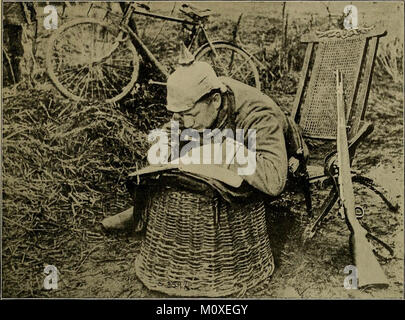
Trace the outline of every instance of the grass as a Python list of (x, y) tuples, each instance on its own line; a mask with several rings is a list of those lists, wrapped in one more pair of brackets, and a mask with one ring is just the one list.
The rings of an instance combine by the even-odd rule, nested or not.
[(20, 272), (26, 267), (40, 274), (44, 263), (51, 261), (55, 264), (68, 255), (72, 257), (71, 265), (65, 266), (72, 269), (80, 255), (75, 254), (86, 250), (86, 244), (80, 240), (100, 237), (91, 232), (100, 218), (129, 205), (125, 187), (125, 178), (129, 170), (134, 170), (136, 165), (142, 166), (147, 148), (146, 133), (133, 126), (131, 120), (135, 123), (139, 121), (139, 116), (130, 116), (107, 105), (97, 106), (75, 104), (60, 98), (54, 98), (49, 95), (49, 91), (27, 90), (9, 98), (5, 90), (4, 106), (3, 145), (4, 154), (3, 173), (3, 244), (4, 266), (6, 270), (18, 266), (23, 267), (5, 278), (5, 287), (16, 287), (14, 281), (20, 281)]

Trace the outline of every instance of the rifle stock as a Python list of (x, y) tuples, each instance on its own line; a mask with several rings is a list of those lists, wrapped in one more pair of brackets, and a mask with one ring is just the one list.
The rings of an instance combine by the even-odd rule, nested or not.
[(346, 121), (343, 96), (343, 81), (341, 72), (337, 69), (336, 74), (337, 96), (337, 152), (339, 172), (338, 176), (339, 192), (342, 207), (346, 222), (351, 233), (350, 240), (350, 246), (357, 272), (358, 278), (358, 287), (388, 287), (388, 281), (383, 271), (374, 254), (367, 237), (368, 232), (362, 227), (357, 218), (355, 212), (355, 201), (352, 180), (351, 176), (350, 159), (346, 129)]

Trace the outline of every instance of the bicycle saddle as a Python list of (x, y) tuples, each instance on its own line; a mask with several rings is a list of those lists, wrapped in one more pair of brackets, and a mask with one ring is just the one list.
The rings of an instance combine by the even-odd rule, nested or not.
[(188, 4), (183, 4), (179, 10), (186, 15), (193, 19), (200, 19), (205, 18), (211, 15), (212, 13), (213, 12), (209, 9), (200, 9), (194, 6), (192, 6)]
[(143, 9), (147, 11), (150, 11), (150, 7), (148, 5), (141, 3), (136, 3), (136, 6)]

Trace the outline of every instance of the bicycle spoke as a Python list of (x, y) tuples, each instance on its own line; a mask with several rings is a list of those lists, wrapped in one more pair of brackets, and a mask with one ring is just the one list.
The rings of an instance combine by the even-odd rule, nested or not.
[(102, 81), (101, 83), (102, 87), (101, 85), (105, 98), (108, 99), (108, 97), (107, 93), (105, 89), (104, 83)]
[[(239, 65), (237, 69), (230, 75), (231, 77), (237, 72), (245, 65), (248, 63), (249, 63), (250, 60), (245, 60), (245, 62), (243, 64)], [(253, 72), (252, 69), (249, 73), (249, 74)]]
[(225, 71), (227, 76), (226, 67), (223, 66), (221, 62), (219, 57), (215, 57), (215, 54), (214, 53), (212, 54), (213, 58), (211, 58), (212, 62), (212, 65), (218, 68), (221, 68), (223, 71), (224, 73)]
[[(127, 73), (129, 77), (133, 74), (130, 72), (127, 71), (129, 70), (124, 70), (118, 67), (114, 66), (103, 65), (106, 67), (112, 68), (114, 69), (110, 71), (112, 72), (118, 77), (122, 79), (128, 79), (121, 74), (122, 73)], [(118, 74), (117, 74), (115, 69), (118, 69), (122, 72)]]
[(134, 60), (134, 56), (132, 52), (128, 52), (128, 49), (119, 51), (119, 47), (111, 56), (111, 62), (114, 63), (115, 61), (120, 62), (131, 62)]
[(105, 51), (107, 51), (106, 45), (109, 44), (110, 44), (110, 40), (109, 35), (112, 33), (110, 33), (106, 31), (107, 32), (103, 32), (103, 38), (99, 40), (102, 40), (102, 46), (101, 50), (104, 52)]
[(86, 52), (86, 51), (84, 47), (83, 36), (79, 36), (82, 35), (83, 35), (83, 30), (81, 25), (79, 25), (79, 31), (75, 33), (72, 34), (73, 38), (73, 39), (77, 40), (75, 42), (79, 45), (80, 53), (83, 54)]
[[(237, 58), (237, 53), (233, 51), (230, 51), (229, 58), (221, 51), (217, 50), (218, 52), (218, 57), (215, 63), (217, 68), (219, 67), (225, 75), (231, 77), (235, 77), (239, 72), (240, 77), (236, 77), (243, 82), (249, 77), (249, 74), (253, 73), (253, 69), (244, 71), (249, 73), (246, 75), (242, 69), (245, 66), (251, 61), (251, 57), (248, 59), (242, 59), (242, 61), (238, 61), (241, 60)], [(234, 65), (238, 65), (237, 69), (233, 70), (232, 69)], [(224, 67), (225, 64), (228, 67)]]
[(85, 37), (86, 42), (82, 40), (83, 45), (87, 50), (84, 51), (87, 53), (88, 58), (91, 62), (93, 58), (94, 60), (94, 54), (96, 53), (96, 49), (97, 49), (95, 46), (96, 40), (96, 36), (94, 28), (94, 24), (92, 24), (86, 26), (87, 32), (92, 36), (88, 37)]
[(60, 70), (60, 69), (56, 71), (60, 71), (60, 75), (61, 74), (63, 73), (61, 72), (66, 73), (74, 72), (79, 68), (75, 67), (67, 67), (69, 68), (65, 68)]
[(242, 79), (242, 82), (248, 83), (248, 81), (250, 73), (244, 76), (240, 76), (242, 77), (241, 81)]
[(95, 79), (94, 70), (92, 69), (90, 69), (89, 74), (89, 85), (90, 89), (89, 90), (91, 95), (91, 99), (92, 101), (96, 100), (95, 98), (96, 94), (95, 89), (97, 79)]
[(84, 70), (85, 66), (82, 67), (76, 70), (77, 71), (73, 73), (73, 75), (67, 78), (63, 79), (63, 82), (66, 83), (68, 81), (72, 81), (78, 77), (83, 70)]
[(103, 94), (106, 100), (107, 99), (107, 95), (105, 90), (104, 88), (104, 84), (102, 80), (99, 76), (100, 76), (100, 72), (102, 71), (98, 70), (98, 72), (95, 72), (97, 80), (99, 92), (101, 93), (101, 97)]
[(95, 54), (97, 51), (97, 49), (95, 45), (96, 43), (96, 35), (94, 31), (94, 24), (91, 24), (91, 26), (89, 25), (86, 27), (87, 31), (91, 36), (89, 37), (85, 37), (85, 40), (88, 40), (86, 41), (82, 41), (83, 45), (85, 49), (84, 51), (85, 51), (87, 56), (90, 61), (95, 58)]
[(66, 84), (67, 86), (70, 82), (72, 80), (78, 76), (78, 73), (76, 72), (74, 73), (70, 76), (66, 78), (60, 78), (61, 83), (65, 85)]
[(117, 49), (115, 51), (117, 56), (121, 57), (123, 52), (127, 51), (130, 52), (130, 50), (128, 50), (128, 49), (124, 44), (123, 42), (122, 45), (118, 45)]
[(96, 25), (92, 24), (92, 29), (93, 33), (92, 42), (91, 40), (92, 47), (90, 59), (93, 59), (94, 58), (93, 54), (95, 51), (95, 44), (97, 35), (95, 31), (95, 26)]
[(226, 59), (221, 59), (220, 62), (220, 64), (222, 68), (229, 78), (231, 71), (232, 67), (233, 66), (229, 64)]
[(86, 83), (84, 89), (85, 87), (84, 91), (86, 101), (88, 98), (88, 91), (90, 79), (90, 72), (89, 70), (88, 76), (86, 80)]
[(112, 83), (108, 80), (107, 81), (108, 77), (106, 75), (105, 77), (106, 81), (106, 85), (108, 84), (111, 88), (107, 88), (106, 86), (106, 91), (107, 90), (113, 94), (113, 90), (114, 91), (119, 94), (120, 94), (120, 91), (114, 87)]
[[(94, 99), (94, 87), (92, 82), (91, 84), (91, 97), (93, 101)], [(89, 73), (90, 74), (91, 74), (92, 76), (93, 72), (91, 69)], [(92, 77), (91, 78), (92, 80)]]
[[(110, 62), (116, 62), (114, 61), (119, 62), (131, 62), (134, 60), (130, 59), (111, 59), (112, 61)], [(115, 63), (114, 63), (115, 65), (117, 64)]]
[[(227, 75), (229, 76), (229, 75), (231, 71), (232, 65), (227, 62), (227, 57), (224, 56), (226, 55), (222, 55), (218, 58), (221, 62), (221, 65), (225, 66), (222, 68), (225, 70), (226, 70)], [(228, 66), (227, 68), (226, 66), (227, 64)]]
[(75, 51), (80, 54), (81, 53), (80, 48), (77, 44), (73, 43), (69, 37), (65, 38), (58, 43), (55, 44), (56, 49), (57, 48), (59, 47), (61, 49), (70, 53)]
[(111, 82), (110, 76), (108, 75), (108, 71), (107, 74), (105, 76), (106, 81), (110, 84), (111, 88), (117, 92), (118, 93), (119, 93), (121, 92), (117, 89), (115, 87)]
[(53, 61), (54, 61), (53, 65), (55, 66), (55, 71), (60, 71), (61, 67), (65, 66), (64, 65), (64, 63), (62, 59), (59, 59), (57, 56), (56, 58), (54, 57)]
[(83, 79), (81, 80), (86, 79), (86, 83), (82, 88), (79, 94), (79, 97), (82, 97), (83, 92), (85, 92), (85, 90), (87, 87), (88, 81), (87, 81), (89, 74), (88, 72), (83, 78)]
[(76, 69), (72, 70), (74, 69), (70, 70), (69, 70), (65, 72), (57, 73), (60, 75), (60, 79), (64, 80), (68, 79), (66, 78), (70, 76), (68, 75), (74, 74), (72, 75), (77, 74)]
[(93, 73), (94, 85), (95, 93), (97, 97), (97, 99), (98, 99), (100, 91), (99, 89), (98, 82), (98, 78), (96, 72), (95, 73), (93, 69), (92, 75)]
[(233, 50), (231, 53), (231, 57), (230, 61), (228, 65), (229, 72), (231, 72), (234, 60), (235, 53)]
[[(76, 81), (76, 83), (73, 88), (72, 92), (74, 93), (76, 90), (77, 89), (79, 88), (85, 78), (86, 79), (88, 76), (89, 72), (87, 72), (80, 80)], [(79, 98), (81, 95), (82, 94), (79, 94)]]
[(117, 69), (126, 68), (128, 68), (132, 69), (132, 67), (127, 65), (120, 65), (114, 64), (116, 65), (108, 64), (104, 63), (103, 66), (109, 67)]
[[(72, 56), (72, 51), (66, 50), (65, 51), (61, 51), (57, 52), (54, 56), (54, 58), (59, 59), (65, 60), (64, 62), (68, 63), (71, 61), (66, 61), (67, 59), (65, 58), (68, 58)], [(82, 53), (77, 51), (76, 53), (75, 51), (75, 56), (79, 56), (83, 54)]]
[(71, 82), (66, 85), (70, 88), (71, 88), (71, 91), (73, 94), (77, 86), (78, 82), (80, 82), (86, 74), (86, 71), (84, 67), (79, 73), (78, 71), (77, 77), (76, 77), (70, 81)]
[(120, 83), (120, 85), (127, 84), (130, 80), (130, 78), (129, 77), (125, 77), (118, 73), (114, 70), (111, 70), (107, 69), (110, 76), (113, 76), (114, 82), (115, 83)]
[[(108, 75), (101, 71), (102, 73), (103, 79), (102, 83), (104, 92), (108, 93), (110, 93), (114, 90), (119, 93), (111, 84), (108, 79)], [(112, 86), (112, 89), (108, 88), (108, 86), (109, 84), (111, 88)], [(112, 96), (109, 94), (108, 97)]]
[(82, 72), (86, 69), (84, 68), (77, 73), (77, 76), (72, 79), (67, 85), (70, 89), (71, 86), (73, 86), (73, 89), (71, 91), (73, 92), (75, 88), (75, 82), (76, 84), (78, 80), (82, 78), (80, 78), (82, 74)]
[(78, 71), (68, 78), (62, 80), (61, 82), (62, 84), (66, 82), (67, 81), (69, 81), (75, 79), (84, 68), (83, 66), (82, 68), (78, 70)]

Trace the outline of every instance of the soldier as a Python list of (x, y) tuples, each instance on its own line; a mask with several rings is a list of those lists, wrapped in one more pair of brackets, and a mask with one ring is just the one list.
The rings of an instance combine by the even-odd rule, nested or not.
[[(225, 77), (217, 77), (213, 69), (208, 63), (194, 60), (191, 54), (184, 50), (178, 67), (169, 77), (167, 81), (167, 109), (173, 113), (173, 119), (180, 123), (180, 129), (190, 128), (200, 131), (207, 129), (242, 129), (246, 133), (250, 130), (255, 130), (256, 136), (255, 150), (256, 154), (256, 166), (253, 174), (241, 176), (249, 185), (266, 194), (273, 197), (278, 196), (284, 189), (286, 184), (288, 168), (287, 147), (286, 141), (291, 123), (281, 109), (272, 99), (256, 89), (233, 79)], [(104, 227), (108, 229), (122, 228), (127, 220), (132, 218), (132, 208), (103, 221)], [(239, 164), (236, 162), (226, 167), (236, 173)], [(245, 149), (248, 143), (248, 135), (245, 133)]]
[(35, 50), (35, 41), (37, 25), (35, 8), (33, 3), (4, 3), (4, 40), (3, 55), (5, 59), (2, 61), (8, 61), (4, 68), (5, 76), (5, 85), (10, 85), (18, 83), (23, 80), (28, 80), (28, 84), (31, 85), (33, 73), (36, 71)]

